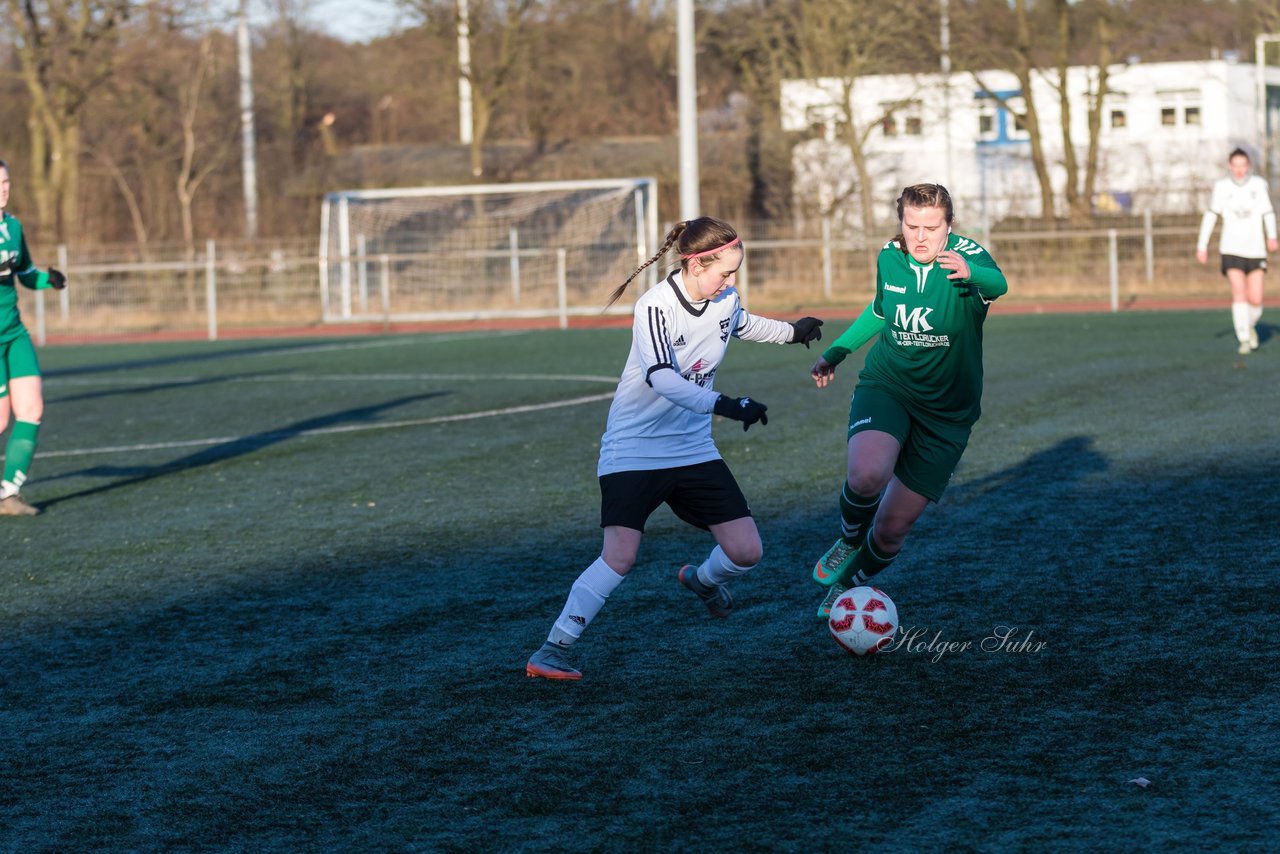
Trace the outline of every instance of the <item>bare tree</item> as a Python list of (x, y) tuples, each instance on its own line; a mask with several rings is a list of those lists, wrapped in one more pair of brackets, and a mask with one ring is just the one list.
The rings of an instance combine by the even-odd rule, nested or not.
[(119, 26), (128, 17), (132, 4), (126, 0), (6, 0), (11, 36), (29, 99), (27, 123), (31, 148), (31, 172), (29, 177), (40, 223), (52, 230), (57, 241), (65, 241), (76, 226), (79, 180), (80, 136), (82, 113), (93, 92), (111, 77)]
[[(515, 90), (525, 59), (532, 29), (529, 25), (536, 0), (467, 0), (465, 21), (471, 60), (459, 70), (459, 75), (469, 83), (472, 100), (472, 128), (470, 147), (471, 170), (475, 178), (484, 174), (484, 144), (493, 118)], [(458, 0), (400, 0), (423, 18), (430, 26), (447, 25), (457, 31), (463, 20)]]
[[(886, 13), (879, 0), (790, 0), (786, 2), (759, 2), (749, 13), (753, 45), (742, 54), (770, 76), (786, 76), (809, 80), (830, 79), (836, 84), (828, 88), (832, 98), (823, 110), (839, 141), (849, 149), (855, 173), (852, 191), (857, 193), (863, 228), (868, 232), (876, 226), (873, 167), (868, 141), (871, 134), (912, 98), (882, 104), (869, 115), (857, 115), (852, 95), (860, 80), (875, 73), (917, 71), (920, 53), (937, 53), (931, 38), (937, 21), (934, 10), (922, 4), (908, 4)], [(845, 200), (837, 196), (827, 201), (832, 208)]]
[[(1030, 159), (1040, 192), (1042, 217), (1053, 217), (1057, 209), (1057, 192), (1054, 186), (1040, 107), (1035, 96), (1035, 80), (1044, 79), (1055, 92), (1060, 129), (1062, 166), (1065, 176), (1063, 195), (1068, 214), (1076, 220), (1090, 217), (1101, 152), (1100, 139), (1103, 112), (1117, 31), (1116, 23), (1126, 10), (1123, 0), (1017, 0), (990, 0), (971, 4), (967, 32), (972, 62), (1009, 71), (1018, 80), (1021, 109), (1009, 98), (1000, 94), (978, 69), (971, 72), (979, 87), (1015, 116), (1028, 136)], [(1086, 129), (1085, 153), (1082, 165), (1073, 129), (1073, 112), (1070, 68), (1085, 66)]]
[[(1042, 216), (1053, 217), (1055, 208), (1055, 193), (1047, 160), (1032, 76), (1044, 64), (1038, 53), (1039, 42), (1034, 36), (1026, 0), (1013, 0), (1012, 7), (1001, 0), (989, 0), (974, 4), (974, 13), (966, 19), (970, 26), (968, 31), (976, 60), (984, 69), (993, 66), (1010, 71), (1018, 81), (1021, 98), (1021, 109), (1000, 93), (1000, 89), (989, 84), (977, 70), (971, 72), (980, 90), (1007, 110), (1027, 132), (1032, 165), (1040, 192)], [(1008, 27), (1010, 15), (1013, 27)]]

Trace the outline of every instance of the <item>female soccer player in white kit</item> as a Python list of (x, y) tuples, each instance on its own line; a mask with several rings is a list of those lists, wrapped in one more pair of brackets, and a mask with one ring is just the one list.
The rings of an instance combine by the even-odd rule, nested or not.
[(1262, 313), (1263, 285), (1268, 251), (1276, 251), (1280, 245), (1277, 241), (1276, 219), (1267, 182), (1259, 176), (1250, 174), (1250, 157), (1243, 149), (1237, 148), (1228, 156), (1229, 176), (1214, 183), (1210, 205), (1203, 216), (1197, 244), (1196, 257), (1201, 264), (1207, 263), (1207, 248), (1216, 218), (1220, 216), (1223, 222), (1220, 240), (1221, 270), (1230, 283), (1232, 294), (1232, 318), (1241, 356), (1259, 347), (1256, 325)]
[(700, 566), (686, 565), (677, 573), (678, 582), (699, 596), (713, 617), (727, 617), (734, 606), (728, 583), (750, 570), (762, 557), (762, 541), (746, 500), (711, 437), (712, 413), (742, 422), (744, 430), (756, 422), (767, 424), (766, 405), (747, 397), (731, 398), (713, 391), (714, 379), (731, 337), (780, 344), (819, 341), (822, 321), (808, 316), (793, 323), (751, 315), (742, 305), (734, 284), (745, 253), (738, 235), (728, 224), (708, 216), (675, 224), (660, 250), (613, 292), (610, 303), (618, 299), (637, 275), (675, 246), (681, 257), (680, 267), (636, 301), (631, 349), (609, 412), (597, 465), (602, 496), (603, 553), (573, 582), (567, 600), (544, 643), (526, 662), (527, 676), (576, 681), (583, 675), (569, 663), (566, 653), (634, 565), (647, 518), (664, 501), (682, 520), (711, 532), (717, 544)]

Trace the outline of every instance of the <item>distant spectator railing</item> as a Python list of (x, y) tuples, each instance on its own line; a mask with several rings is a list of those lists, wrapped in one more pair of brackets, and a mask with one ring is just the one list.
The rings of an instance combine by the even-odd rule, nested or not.
[[(446, 251), (411, 251), (350, 259), (358, 268), (355, 292), (338, 295), (321, 291), (320, 259), (314, 241), (207, 242), (198, 248), (124, 246), (58, 250), (56, 262), (44, 261), (69, 273), (68, 289), (23, 296), (27, 324), (40, 343), (132, 336), (206, 337), (213, 341), (225, 334), (268, 334), (283, 327), (323, 329), (326, 323), (386, 322), (505, 318), (555, 318), (565, 327), (571, 317), (600, 316), (609, 292), (631, 271), (594, 266), (589, 250), (532, 250), (481, 252), (467, 259), (467, 277), (438, 275), (435, 270), (457, 266)], [(974, 237), (990, 249), (1011, 282), (1007, 301), (1061, 308), (1139, 308), (1222, 297), (1224, 287), (1214, 258), (1205, 266), (1194, 261), (1195, 219), (1189, 216), (1185, 222), (1153, 224), (1150, 217), (1099, 221), (1087, 227), (1058, 230), (1004, 228), (985, 236), (958, 226), (957, 231)], [(752, 309), (777, 312), (819, 306), (852, 312), (872, 294), (874, 258), (895, 228), (889, 223), (874, 240), (838, 232), (831, 222), (802, 227), (761, 221), (740, 226), (747, 252), (738, 287)], [(632, 300), (655, 278), (643, 277), (613, 311), (626, 313)]]

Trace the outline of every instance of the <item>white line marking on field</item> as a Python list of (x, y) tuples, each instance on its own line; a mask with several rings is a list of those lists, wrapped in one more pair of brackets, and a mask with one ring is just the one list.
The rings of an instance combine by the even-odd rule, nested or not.
[(548, 403), (534, 404), (444, 416), (369, 424), (355, 424), (296, 431), (269, 431), (251, 436), (223, 437), (82, 449), (41, 451), (40, 458), (65, 457), (134, 452), (150, 450), (199, 447), (240, 442), (255, 439), (262, 441), (276, 439), (337, 434), (431, 425), (534, 412), (579, 405), (611, 399), (615, 392), (610, 392)]
[(480, 338), (488, 339), (526, 333), (520, 332), (496, 332), (492, 333), (478, 333), (446, 335), (435, 337), (409, 337), (386, 340), (368, 341), (355, 343), (339, 342), (328, 344), (302, 345), (297, 347), (280, 349), (250, 354), (246, 354), (243, 358), (250, 358), (285, 355), (304, 354), (342, 350), (372, 349), (381, 347), (402, 346), (410, 344), (426, 344), (449, 343)]
[[(577, 381), (616, 384), (618, 376), (609, 376), (574, 374), (508, 374), (388, 373), (384, 374), (299, 374), (283, 376), (234, 376), (217, 380), (223, 383), (245, 382), (262, 383), (404, 381), (559, 381)], [(217, 378), (206, 376), (171, 376), (162, 378), (110, 377), (58, 378), (47, 380), (45, 384), (55, 388), (62, 385), (91, 386), (109, 385), (146, 386), (180, 383), (193, 383)]]

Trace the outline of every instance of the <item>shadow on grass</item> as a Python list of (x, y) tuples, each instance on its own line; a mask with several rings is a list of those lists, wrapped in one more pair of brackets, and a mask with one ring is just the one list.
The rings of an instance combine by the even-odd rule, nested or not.
[(85, 476), (123, 478), (107, 484), (61, 496), (41, 503), (45, 508), (71, 500), (99, 494), (177, 472), (184, 471), (233, 459), (299, 436), (340, 426), (374, 422), (378, 416), (387, 411), (406, 404), (443, 396), (450, 392), (432, 392), (404, 396), (373, 405), (354, 408), (298, 421), (284, 428), (218, 441), (217, 444), (172, 461), (154, 466), (96, 466), (65, 473), (48, 480)]
[(144, 385), (133, 385), (67, 395), (45, 396), (45, 402), (61, 404), (121, 396), (137, 396), (178, 389), (188, 389), (221, 384), (233, 381), (283, 375), (286, 371), (262, 371), (211, 377), (203, 377), (195, 379), (178, 379), (168, 382), (149, 383)]
[(999, 489), (1016, 489), (1021, 485), (1043, 484), (1055, 492), (1075, 488), (1084, 478), (1109, 470), (1110, 463), (1106, 456), (1095, 449), (1093, 437), (1080, 435), (1064, 439), (1050, 447), (1031, 454), (1021, 461), (1006, 468), (958, 485), (948, 490), (942, 501), (948, 503), (964, 503)]
[(41, 371), (46, 380), (51, 378), (86, 375), (188, 364), (196, 364), (237, 357), (285, 353), (291, 350), (314, 346), (318, 342), (291, 342), (267, 345), (241, 346), (195, 353), (187, 352), (149, 358), (86, 365)]

